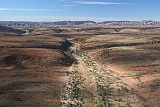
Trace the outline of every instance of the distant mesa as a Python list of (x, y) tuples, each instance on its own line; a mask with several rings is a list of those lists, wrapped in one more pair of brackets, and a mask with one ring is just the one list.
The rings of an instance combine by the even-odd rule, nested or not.
[(65, 21), (49, 22), (34, 22), (18, 21), (0, 21), (0, 25), (1, 25), (9, 27), (48, 27), (63, 26), (76, 26), (74, 25), (79, 26), (102, 26), (100, 25), (105, 26), (160, 26), (160, 21), (145, 20), (143, 21), (106, 21), (102, 22), (86, 21)]
[(88, 24), (96, 24), (96, 22), (92, 21), (64, 21), (50, 22), (27, 22), (23, 21), (25, 22), (19, 21), (0, 21), (0, 25), (11, 27), (52, 27), (56, 25), (63, 26), (79, 25)]
[(107, 21), (98, 23), (99, 25), (103, 25), (114, 26), (160, 26), (160, 21), (154, 21), (148, 20), (150, 21)]

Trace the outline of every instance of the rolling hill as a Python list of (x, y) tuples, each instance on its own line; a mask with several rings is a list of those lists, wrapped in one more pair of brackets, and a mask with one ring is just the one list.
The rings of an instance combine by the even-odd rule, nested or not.
[(25, 31), (20, 31), (22, 30), (15, 29), (8, 27), (4, 26), (0, 26), (0, 36), (5, 36), (9, 35), (10, 36), (19, 35), (23, 33), (25, 33)]

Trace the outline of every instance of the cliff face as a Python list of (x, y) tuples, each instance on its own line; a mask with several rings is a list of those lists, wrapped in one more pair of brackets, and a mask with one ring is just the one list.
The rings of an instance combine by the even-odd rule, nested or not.
[(160, 22), (158, 21), (108, 21), (99, 23), (97, 24), (102, 25), (117, 26), (160, 26)]

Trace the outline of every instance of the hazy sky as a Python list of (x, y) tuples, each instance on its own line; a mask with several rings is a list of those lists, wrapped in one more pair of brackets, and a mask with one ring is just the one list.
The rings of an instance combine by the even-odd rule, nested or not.
[(98, 21), (119, 20), (156, 20), (160, 21), (160, 0), (0, 0), (0, 20), (7, 21), (47, 21), (78, 20), (88, 20)]

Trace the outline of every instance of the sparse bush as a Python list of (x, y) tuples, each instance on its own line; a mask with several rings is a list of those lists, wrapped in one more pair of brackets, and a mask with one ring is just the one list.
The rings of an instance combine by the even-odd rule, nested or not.
[(160, 73), (160, 71), (145, 71), (141, 72), (139, 72), (133, 76), (135, 77), (133, 78), (139, 79), (142, 75), (153, 74)]
[(144, 105), (144, 107), (151, 107), (148, 105)]
[(4, 68), (0, 68), (0, 71), (6, 70)]

